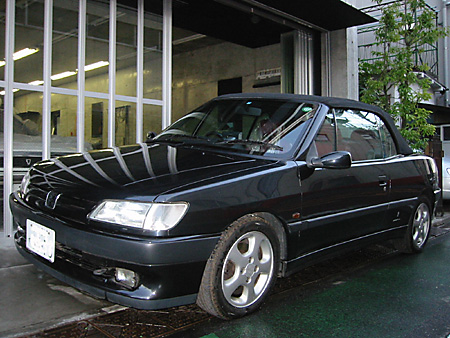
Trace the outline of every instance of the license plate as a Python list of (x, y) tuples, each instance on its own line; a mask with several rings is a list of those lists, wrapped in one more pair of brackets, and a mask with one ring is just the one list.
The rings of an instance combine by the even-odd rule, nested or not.
[(55, 258), (55, 231), (31, 220), (27, 220), (26, 225), (27, 229), (26, 234), (26, 245), (27, 249), (33, 252), (49, 261), (53, 263)]

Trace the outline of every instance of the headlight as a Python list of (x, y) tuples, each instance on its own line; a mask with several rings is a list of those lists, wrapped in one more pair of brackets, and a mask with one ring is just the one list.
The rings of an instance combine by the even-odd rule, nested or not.
[(103, 222), (118, 224), (131, 227), (154, 231), (167, 230), (173, 228), (184, 216), (188, 208), (188, 204), (183, 202), (177, 203), (149, 203), (133, 201), (117, 200), (105, 200), (94, 209), (89, 216), (90, 219)]
[(29, 189), (30, 179), (30, 172), (28, 171), (24, 176), (22, 179), (19, 190), (20, 190), (21, 194), (24, 196), (28, 193)]

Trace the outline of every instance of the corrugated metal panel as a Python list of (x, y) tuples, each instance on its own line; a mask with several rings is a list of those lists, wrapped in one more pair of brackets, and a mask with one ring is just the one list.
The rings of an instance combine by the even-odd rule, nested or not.
[(312, 34), (302, 31), (297, 31), (295, 36), (294, 43), (294, 53), (295, 71), (294, 78), (295, 78), (294, 85), (295, 83), (294, 89), (296, 94), (313, 94), (313, 39)]

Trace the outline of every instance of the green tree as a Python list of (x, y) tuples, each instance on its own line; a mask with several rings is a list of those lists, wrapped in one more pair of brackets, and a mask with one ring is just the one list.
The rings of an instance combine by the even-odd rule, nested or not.
[[(391, 4), (382, 6), (382, 13), (379, 24), (375, 32), (377, 51), (372, 52), (374, 61), (366, 61), (360, 62), (361, 101), (377, 105), (392, 115), (394, 119), (401, 125), (400, 131), (414, 149), (424, 149), (428, 142), (428, 138), (434, 134), (435, 128), (427, 122), (431, 111), (418, 107), (419, 103), (430, 99), (431, 95), (428, 91), (431, 85), (429, 79), (417, 75), (429, 71), (429, 65), (417, 62), (418, 56), (425, 51), (426, 46), (435, 44), (439, 38), (447, 35), (447, 30), (436, 25), (436, 13), (428, 7), (424, 0), (401, 0)], [(376, 0), (379, 6), (383, 5), (381, 0)]]

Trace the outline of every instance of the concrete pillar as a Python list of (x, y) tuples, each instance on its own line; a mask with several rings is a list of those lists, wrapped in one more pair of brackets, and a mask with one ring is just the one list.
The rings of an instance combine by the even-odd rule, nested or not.
[(356, 26), (351, 28), (330, 32), (330, 39), (329, 46), (330, 50), (329, 55), (329, 77), (330, 75), (329, 83), (330, 87), (328, 93), (331, 96), (359, 100), (358, 79), (358, 55), (357, 32)]

